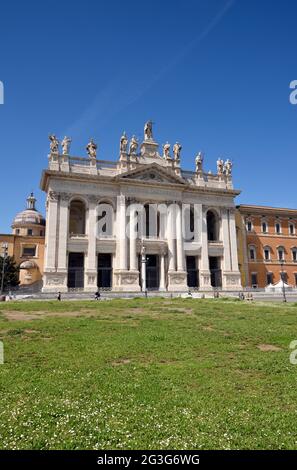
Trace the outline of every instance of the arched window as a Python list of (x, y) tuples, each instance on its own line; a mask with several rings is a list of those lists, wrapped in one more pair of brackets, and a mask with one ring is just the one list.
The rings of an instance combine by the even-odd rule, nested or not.
[(69, 233), (72, 234), (85, 234), (85, 229), (86, 209), (85, 204), (83, 201), (79, 200), (72, 200), (70, 204), (69, 225)]
[(271, 259), (271, 248), (269, 246), (265, 246), (263, 251), (264, 255), (264, 260), (266, 261), (270, 261)]
[(264, 233), (268, 233), (268, 225), (266, 221), (264, 221), (266, 220), (262, 221), (262, 232)]
[(249, 232), (251, 232), (253, 228), (253, 225), (251, 220), (247, 219), (246, 222), (246, 230)]
[(207, 225), (208, 241), (218, 241), (219, 239), (219, 220), (217, 215), (214, 211), (210, 210), (207, 213)]
[(276, 234), (281, 234), (281, 224), (278, 222), (276, 222), (275, 226), (275, 230)]
[(277, 249), (278, 256), (278, 260), (280, 261), (284, 261), (285, 259), (285, 250), (283, 246), (279, 246)]
[(289, 226), (289, 233), (290, 235), (294, 235), (295, 233), (295, 227), (294, 223), (290, 223)]
[(249, 258), (251, 261), (255, 261), (256, 259), (256, 249), (254, 245), (250, 245), (249, 248)]

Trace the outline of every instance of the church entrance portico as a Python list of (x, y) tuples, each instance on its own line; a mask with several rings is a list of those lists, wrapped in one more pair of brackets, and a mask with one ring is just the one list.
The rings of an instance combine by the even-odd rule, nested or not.
[(59, 140), (52, 134), (48, 169), (43, 172), (41, 187), (47, 194), (47, 216), (46, 245), (43, 292), (83, 289), (87, 292), (93, 292), (97, 289), (111, 289), (116, 292), (164, 291), (180, 293), (188, 292), (189, 288), (210, 291), (218, 287), (235, 290), (240, 289), (240, 274), (238, 268), (234, 199), (239, 192), (232, 187), (232, 163), (219, 161), (217, 174), (205, 173), (203, 169), (203, 156), (200, 152), (195, 158), (195, 171), (182, 170), (180, 163), (181, 145), (177, 142), (172, 146), (167, 142), (159, 154), (159, 144), (153, 140), (152, 122), (145, 124), (144, 142), (139, 143), (134, 135), (130, 141), (124, 132), (120, 139), (120, 149), (117, 161), (98, 160), (97, 155), (97, 144), (91, 140), (87, 146), (87, 158), (70, 156), (64, 139), (61, 154)]

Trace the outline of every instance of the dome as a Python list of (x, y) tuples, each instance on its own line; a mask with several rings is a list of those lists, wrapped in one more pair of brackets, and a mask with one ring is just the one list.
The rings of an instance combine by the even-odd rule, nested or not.
[(42, 214), (37, 211), (35, 207), (35, 204), (36, 200), (32, 192), (31, 194), (27, 199), (27, 209), (23, 210), (23, 211), (18, 213), (14, 219), (12, 225), (13, 228), (20, 226), (33, 225), (40, 225), (45, 226), (45, 220)]
[(35, 225), (45, 225), (45, 220), (42, 214), (40, 213), (36, 210), (27, 209), (17, 214), (13, 222), (13, 227), (21, 225), (21, 226), (34, 224)]
[(36, 269), (37, 267), (36, 263), (33, 261), (25, 261), (21, 263), (20, 268), (20, 269), (24, 269), (28, 270), (32, 269)]

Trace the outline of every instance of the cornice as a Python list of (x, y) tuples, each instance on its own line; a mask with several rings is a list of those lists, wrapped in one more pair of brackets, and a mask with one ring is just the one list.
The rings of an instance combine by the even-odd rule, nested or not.
[[(127, 186), (143, 187), (148, 185), (148, 183), (144, 184), (141, 180), (137, 180), (128, 178), (120, 178), (116, 179), (115, 176), (94, 175), (73, 173), (45, 169), (42, 173), (40, 184), (40, 188), (44, 191), (48, 191), (48, 182), (51, 177), (59, 179), (70, 180), (82, 182), (90, 182), (100, 184), (104, 183), (109, 185), (113, 185), (118, 187)], [(218, 195), (224, 195), (234, 197), (238, 196), (241, 192), (240, 190), (219, 188), (210, 188), (203, 186), (194, 186), (185, 182), (185, 184), (161, 182), (150, 182), (148, 186), (152, 187), (176, 190), (183, 192), (188, 192), (197, 194)]]

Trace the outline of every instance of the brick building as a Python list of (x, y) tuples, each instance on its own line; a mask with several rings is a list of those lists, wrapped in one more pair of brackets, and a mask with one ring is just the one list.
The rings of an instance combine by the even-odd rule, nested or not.
[(236, 219), (238, 243), (239, 265), (242, 277), (242, 283), (243, 287), (255, 287), (263, 288), (270, 284), (276, 283), (283, 277), (285, 281), (293, 287), (297, 287), (297, 210), (249, 205), (239, 205), (237, 209)]

